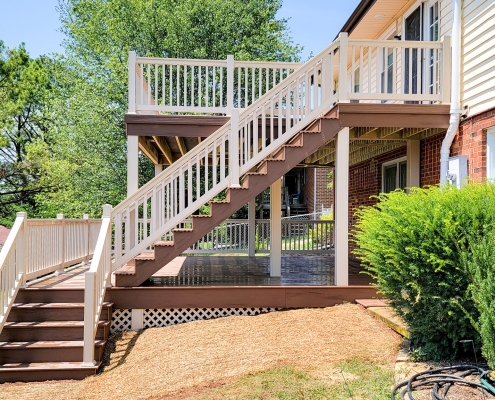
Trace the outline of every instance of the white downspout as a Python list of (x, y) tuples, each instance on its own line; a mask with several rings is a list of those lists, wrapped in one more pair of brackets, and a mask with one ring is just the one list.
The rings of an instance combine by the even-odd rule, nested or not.
[(453, 15), (452, 38), (452, 63), (451, 86), (451, 101), (449, 126), (441, 146), (440, 169), (440, 186), (447, 185), (448, 162), (450, 154), (450, 148), (455, 137), (459, 126), (460, 118), (462, 112), (460, 102), (461, 57), (461, 52), (462, 0), (453, 0)]

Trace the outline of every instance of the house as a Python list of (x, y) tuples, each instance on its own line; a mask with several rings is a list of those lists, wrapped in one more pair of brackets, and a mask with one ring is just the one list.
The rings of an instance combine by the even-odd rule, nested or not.
[[(55, 361), (57, 344), (51, 338), (49, 355), (44, 355), (33, 335), (34, 329), (24, 333), (22, 322), (42, 312), (33, 303), (46, 303), (45, 318), (53, 311), (59, 319), (68, 318), (68, 309), (77, 308), (79, 323), (70, 325), (75, 344), (71, 344), (71, 369), (61, 368), (37, 379), (77, 377), (95, 373), (111, 322), (117, 316), (122, 326), (138, 329), (164, 318), (197, 318), (199, 313), (242, 312), (260, 307), (294, 307), (327, 306), (340, 301), (376, 295), (373, 286), (350, 285), (348, 231), (353, 222), (353, 207), (374, 203), (370, 195), (399, 188), (442, 183), (461, 184), (466, 176), (478, 181), (495, 177), (495, 92), (494, 88), (495, 2), (488, 0), (362, 0), (333, 42), (306, 64), (237, 61), (231, 55), (224, 60), (149, 59), (129, 53), (129, 111), (125, 118), (128, 138), (128, 198), (116, 207), (103, 206), (102, 220), (30, 220), (20, 213), (0, 258), (2, 296), (0, 302), (1, 375), (3, 380), (27, 379), (35, 369), (31, 364), (21, 371), (15, 363), (34, 363), (33, 357)], [(334, 211), (329, 248), (326, 239), (319, 248), (335, 254), (333, 283), (319, 286), (190, 286), (186, 278), (175, 287), (146, 288), (139, 285), (162, 268), (183, 268), (174, 259), (218, 227), (238, 209), (248, 203), (248, 255), (255, 255), (257, 237), (254, 198), (270, 187), (269, 235), (262, 240), (268, 243), (270, 282), (281, 279), (283, 222), (281, 218), (282, 177), (292, 170), (316, 166), (333, 168)], [(45, 287), (20, 288), (27, 280), (91, 258), (90, 269), (76, 270), (73, 287), (55, 290)], [(156, 178), (138, 188), (138, 158), (139, 150), (156, 165)], [(14, 331), (23, 333), (27, 345), (13, 345)], [(197, 215), (197, 209), (209, 203), (210, 215)], [(323, 229), (313, 229), (313, 236), (322, 236)], [(71, 279), (56, 277), (54, 283)], [(47, 341), (53, 326), (44, 333)], [(22, 314), (25, 308), (37, 311)]]

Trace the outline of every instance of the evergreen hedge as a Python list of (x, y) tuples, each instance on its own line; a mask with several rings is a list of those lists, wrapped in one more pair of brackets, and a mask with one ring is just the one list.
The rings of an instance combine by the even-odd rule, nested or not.
[(495, 217), (495, 186), (491, 184), (470, 184), (461, 189), (431, 187), (423, 189), (415, 188), (408, 193), (400, 191), (378, 195), (378, 205), (357, 209), (358, 221), (353, 235), (358, 247), (354, 252), (365, 266), (366, 272), (376, 279), (380, 291), (391, 300), (391, 304), (408, 325), (411, 331), (411, 342), (418, 354), (424, 354), (430, 359), (454, 358), (462, 348), (458, 341), (472, 338), (479, 347), (480, 337), (469, 321), (478, 321), (479, 313), (468, 290), (471, 280), (465, 260), (469, 251), (468, 240), (470, 236), (479, 236), (492, 224)]

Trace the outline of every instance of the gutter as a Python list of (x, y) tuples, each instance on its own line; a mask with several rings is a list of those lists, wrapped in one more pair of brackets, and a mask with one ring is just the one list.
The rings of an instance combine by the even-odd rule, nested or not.
[(443, 140), (440, 152), (440, 185), (445, 186), (448, 182), (448, 164), (450, 153), (450, 148), (455, 137), (458, 129), (462, 112), (460, 101), (461, 58), (461, 39), (462, 19), (461, 15), (462, 9), (462, 0), (453, 0), (453, 15), (452, 38), (452, 63), (451, 86), (451, 102), (449, 127)]

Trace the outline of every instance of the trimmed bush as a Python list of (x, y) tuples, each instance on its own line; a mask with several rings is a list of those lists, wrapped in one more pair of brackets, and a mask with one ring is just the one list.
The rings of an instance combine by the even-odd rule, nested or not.
[(479, 314), (467, 290), (471, 282), (461, 258), (460, 249), (467, 249), (467, 236), (483, 232), (484, 227), (491, 224), (495, 214), (495, 185), (472, 184), (461, 189), (432, 187), (424, 189), (414, 188), (409, 194), (399, 191), (379, 195), (377, 206), (360, 208), (357, 212), (358, 220), (353, 238), (359, 247), (353, 252), (362, 260), (368, 274), (375, 278), (381, 292), (391, 300), (391, 304), (410, 327), (412, 347), (420, 354), (424, 354), (431, 359), (454, 358), (461, 348), (459, 340), (472, 339), (479, 344), (479, 337), (463, 309), (476, 321)]
[(478, 237), (474, 237), (469, 240), (468, 250), (463, 253), (463, 262), (470, 276), (471, 283), (469, 286), (469, 292), (479, 313), (479, 318), (477, 321), (468, 314), (467, 315), (471, 320), (472, 324), (479, 333), (482, 341), (482, 354), (489, 364), (490, 368), (495, 369), (495, 232), (492, 227), (488, 227), (484, 235)]

